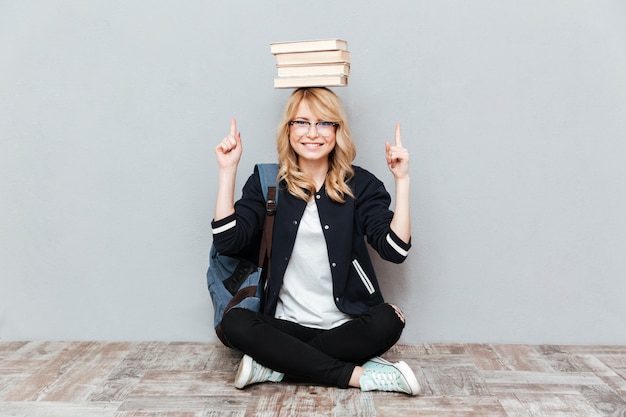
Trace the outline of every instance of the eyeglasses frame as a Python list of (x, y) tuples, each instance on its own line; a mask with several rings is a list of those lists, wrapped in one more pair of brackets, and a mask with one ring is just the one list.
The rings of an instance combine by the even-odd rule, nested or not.
[[(331, 127), (337, 128), (339, 125), (339, 123), (332, 122), (326, 121), (311, 122), (307, 120), (301, 120), (297, 119), (295, 120), (290, 120), (288, 124), (291, 128), (292, 127), (297, 123), (302, 123), (306, 125), (308, 125), (307, 130), (308, 133), (313, 125), (314, 126), (316, 130), (319, 134), (319, 124), (322, 123), (329, 123), (333, 126)], [(296, 126), (297, 129), (300, 126)]]

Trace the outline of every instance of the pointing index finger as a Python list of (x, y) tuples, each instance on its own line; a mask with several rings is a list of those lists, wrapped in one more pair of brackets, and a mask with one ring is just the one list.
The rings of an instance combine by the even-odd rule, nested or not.
[(395, 132), (395, 145), (399, 147), (402, 147), (402, 144), (400, 130), (400, 122), (396, 123)]
[(231, 119), (230, 134), (230, 135), (234, 137), (236, 136), (237, 130), (236, 120), (237, 119), (233, 118)]

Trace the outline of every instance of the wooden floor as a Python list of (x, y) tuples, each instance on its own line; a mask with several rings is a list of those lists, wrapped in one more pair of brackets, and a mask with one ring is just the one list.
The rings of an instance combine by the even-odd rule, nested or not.
[(626, 346), (556, 346), (449, 344), (398, 345), (384, 356), (390, 360), (404, 360), (414, 368), (424, 391), (418, 398), (395, 393), (374, 392), (362, 393), (356, 389), (341, 389), (285, 383), (265, 383), (238, 390), (231, 385), (241, 355), (217, 344), (149, 342), (141, 343), (66, 342), (0, 342), (0, 416), (57, 417), (136, 417), (159, 416), (199, 417), (220, 416), (232, 417), (257, 416), (456, 416), (565, 417), (626, 416)]

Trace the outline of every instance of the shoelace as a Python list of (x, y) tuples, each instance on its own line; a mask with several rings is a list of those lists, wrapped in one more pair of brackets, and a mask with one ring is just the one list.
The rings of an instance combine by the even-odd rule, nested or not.
[(252, 370), (252, 375), (250, 381), (250, 383), (262, 382), (267, 381), (274, 371), (261, 365), (253, 361)]
[(252, 374), (248, 383), (249, 384), (260, 382), (264, 382), (269, 381), (274, 382), (278, 382), (282, 380), (285, 375), (257, 363), (253, 360)]
[(379, 385), (380, 385), (383, 390), (404, 391), (398, 383), (397, 373), (394, 368), (394, 371), (372, 371), (369, 376)]

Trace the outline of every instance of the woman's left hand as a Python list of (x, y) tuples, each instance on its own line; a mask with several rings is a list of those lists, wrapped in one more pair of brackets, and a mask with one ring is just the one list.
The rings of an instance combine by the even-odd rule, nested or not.
[(400, 131), (400, 123), (397, 123), (395, 130), (395, 146), (388, 142), (385, 143), (386, 149), (386, 158), (388, 166), (396, 179), (408, 177), (409, 173), (409, 154), (407, 149), (402, 146)]

